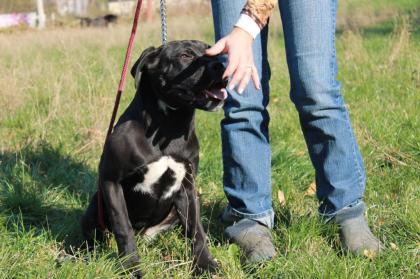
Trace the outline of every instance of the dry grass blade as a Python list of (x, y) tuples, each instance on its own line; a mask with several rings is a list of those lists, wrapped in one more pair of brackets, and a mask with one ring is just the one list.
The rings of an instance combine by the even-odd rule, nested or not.
[(307, 189), (304, 194), (306, 196), (315, 196), (316, 192), (316, 183), (314, 182), (312, 182)]
[(394, 32), (395, 34), (395, 39), (391, 47), (391, 54), (389, 57), (389, 65), (393, 65), (399, 57), (404, 50), (408, 47), (410, 40), (410, 26), (406, 17), (402, 18), (402, 23), (398, 26)]
[(395, 251), (400, 249), (398, 247), (395, 243), (391, 242), (390, 245), (391, 249)]
[(280, 190), (278, 190), (277, 195), (279, 203), (281, 206), (285, 206), (286, 202), (285, 196), (283, 192)]
[(382, 146), (374, 139), (370, 132), (366, 129), (361, 129), (361, 132), (368, 143), (380, 154), (382, 159), (392, 166), (400, 165), (403, 166), (409, 166), (415, 169), (420, 170), (420, 163), (409, 154), (402, 152), (402, 151)]
[(376, 252), (371, 250), (366, 249), (363, 251), (363, 255), (367, 258), (371, 260), (374, 260), (372, 259), (376, 258), (377, 254)]

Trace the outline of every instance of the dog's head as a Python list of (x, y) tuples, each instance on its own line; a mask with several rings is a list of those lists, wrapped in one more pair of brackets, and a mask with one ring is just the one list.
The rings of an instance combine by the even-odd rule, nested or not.
[(228, 97), (225, 88), (228, 81), (221, 79), (225, 68), (218, 58), (205, 56), (205, 50), (210, 46), (200, 41), (189, 41), (174, 41), (158, 48), (151, 47), (145, 50), (132, 68), (131, 73), (135, 78), (136, 88), (141, 91), (139, 87), (141, 76), (147, 76), (148, 81), (157, 97), (167, 105), (173, 108), (181, 108), (185, 107), (196, 108), (210, 111), (214, 111), (223, 106), (224, 100)]

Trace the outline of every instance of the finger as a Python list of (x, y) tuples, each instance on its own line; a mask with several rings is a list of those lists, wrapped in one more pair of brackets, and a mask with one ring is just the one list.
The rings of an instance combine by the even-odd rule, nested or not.
[(224, 79), (232, 76), (235, 71), (236, 73), (240, 61), (239, 57), (238, 57), (234, 55), (230, 55), (229, 53), (230, 57), (228, 57), (228, 63), (225, 71), (222, 77)]
[(252, 73), (253, 75), (252, 68), (248, 68), (245, 72), (245, 73), (242, 78), (238, 87), (237, 93), (242, 94), (248, 84), (251, 77)]
[(234, 89), (234, 88), (239, 81), (242, 80), (243, 76), (245, 75), (247, 70), (247, 66), (243, 65), (240, 65), (236, 70), (233, 75), (231, 80), (229, 84), (229, 89)]
[(252, 78), (255, 88), (259, 90), (261, 89), (261, 85), (259, 75), (256, 67), (254, 65), (252, 69), (252, 75), (251, 73)]
[(213, 56), (217, 55), (221, 53), (226, 53), (227, 50), (226, 45), (226, 39), (224, 38), (222, 38), (213, 46), (205, 51), (206, 55)]

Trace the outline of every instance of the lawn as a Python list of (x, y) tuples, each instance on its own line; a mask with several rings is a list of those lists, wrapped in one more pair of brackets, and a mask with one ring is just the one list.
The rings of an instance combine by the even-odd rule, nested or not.
[[(240, 250), (223, 237), (224, 224), (217, 219), (226, 204), (222, 188), (221, 150), (219, 124), (224, 114), (198, 112), (197, 127), (202, 156), (197, 184), (201, 197), (203, 221), (210, 240), (210, 249), (222, 266), (216, 275), (204, 274), (203, 278), (420, 278), (420, 4), (416, 1), (374, 1), (342, 0), (338, 19), (337, 46), (339, 65), (339, 79), (365, 163), (368, 177), (365, 197), (368, 221), (375, 234), (384, 242), (387, 248), (384, 254), (377, 257), (354, 257), (338, 249), (337, 227), (321, 225), (317, 217), (317, 201), (313, 193), (314, 174), (300, 129), (296, 112), (288, 96), (289, 84), (279, 17), (276, 13), (271, 22), (269, 51), (272, 73), (270, 98), (273, 196), (277, 219), (274, 235), (278, 255), (273, 261), (257, 266), (243, 266), (240, 262)], [(126, 278), (113, 240), (108, 246), (99, 247), (92, 253), (72, 251), (81, 241), (79, 219), (96, 189), (97, 166), (113, 104), (130, 26), (121, 25), (108, 29), (51, 28), (43, 31), (0, 32), (0, 278)], [(189, 278), (191, 274), (191, 254), (179, 228), (161, 236), (154, 244), (148, 244), (139, 235), (137, 240), (142, 269), (148, 278)], [(169, 20), (169, 39), (197, 39), (213, 42), (213, 32), (209, 14), (197, 15), (172, 15)], [(160, 43), (159, 22), (141, 24), (134, 53), (137, 57), (143, 48)], [(119, 111), (124, 109), (135, 93), (131, 76)], [(278, 192), (284, 193), (286, 203), (279, 203)]]

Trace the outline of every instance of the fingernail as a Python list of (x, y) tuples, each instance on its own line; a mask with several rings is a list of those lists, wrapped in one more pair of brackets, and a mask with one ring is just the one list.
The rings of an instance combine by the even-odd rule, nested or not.
[(235, 86), (234, 84), (230, 84), (229, 87), (230, 90), (232, 90), (236, 87)]
[(244, 90), (245, 89), (240, 88), (238, 91), (239, 94), (242, 94)]

